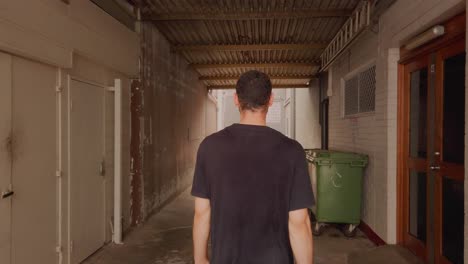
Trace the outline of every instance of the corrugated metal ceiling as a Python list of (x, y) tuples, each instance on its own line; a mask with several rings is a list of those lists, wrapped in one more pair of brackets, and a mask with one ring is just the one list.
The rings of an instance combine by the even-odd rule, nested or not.
[[(319, 57), (326, 45), (330, 42), (359, 2), (358, 0), (203, 0), (145, 0), (142, 10), (142, 16), (144, 20), (155, 24), (172, 45), (174, 51), (181, 53), (193, 67), (197, 70), (207, 86), (234, 85), (236, 80), (204, 80), (204, 76), (214, 76), (221, 77), (230, 76), (234, 77), (249, 69), (256, 69), (261, 70), (273, 76), (282, 76), (281, 80), (272, 80), (277, 85), (294, 85), (301, 84), (305, 86), (318, 69)], [(306, 77), (302, 80), (297, 78), (298, 74)], [(293, 44), (300, 44), (305, 46), (298, 47)], [(287, 80), (288, 76), (295, 77)], [(268, 65), (274, 63), (273, 67)], [(246, 64), (256, 64), (251, 66)]]

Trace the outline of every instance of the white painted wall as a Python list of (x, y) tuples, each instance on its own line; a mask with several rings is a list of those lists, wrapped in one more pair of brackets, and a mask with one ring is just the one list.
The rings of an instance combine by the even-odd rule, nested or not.
[[(381, 17), (378, 29), (378, 34), (367, 30), (334, 64), (331, 68), (332, 76), (330, 106), (330, 148), (351, 151), (363, 152), (370, 155), (370, 162), (366, 171), (364, 189), (363, 220), (380, 236), (389, 243), (396, 243), (396, 177), (397, 115), (397, 62), (399, 58), (398, 51), (403, 41), (420, 32), (431, 25), (446, 20), (465, 9), (465, 0), (429, 0), (411, 1), (399, 0)], [(376, 110), (374, 114), (352, 118), (342, 118), (341, 113), (341, 79), (349, 72), (371, 60), (376, 60), (377, 70)]]
[[(220, 109), (222, 117), (220, 117), (219, 121), (223, 122), (222, 127), (218, 128), (224, 128), (233, 124), (239, 122), (240, 118), (239, 110), (234, 103), (234, 96), (235, 92), (234, 88), (229, 90), (218, 91), (218, 99), (221, 103), (220, 104), (221, 108)], [(286, 130), (285, 115), (284, 103), (286, 99), (286, 89), (274, 89), (272, 93), (274, 94), (274, 102), (280, 107), (279, 112), (280, 117), (279, 122), (269, 122), (268, 115), (271, 115), (272, 109), (267, 116), (267, 126), (268, 126), (284, 134)]]
[(321, 131), (319, 111), (320, 107), (319, 102), (319, 91), (318, 82), (314, 81), (311, 81), (311, 87), (307, 89), (295, 89), (295, 139), (306, 149), (315, 149), (321, 147)]

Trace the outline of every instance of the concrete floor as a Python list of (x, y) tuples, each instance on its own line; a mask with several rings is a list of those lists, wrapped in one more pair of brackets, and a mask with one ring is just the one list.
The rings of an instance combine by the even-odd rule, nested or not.
[[(191, 229), (193, 213), (193, 199), (187, 190), (159, 213), (150, 218), (146, 223), (129, 234), (124, 241), (125, 245), (118, 245), (110, 244), (96, 253), (83, 263), (88, 264), (179, 264), (192, 263), (192, 250)], [(373, 243), (368, 240), (359, 230), (356, 237), (351, 239), (344, 237), (340, 231), (334, 228), (328, 228), (322, 236), (316, 237), (314, 242), (315, 256), (315, 264), (356, 264), (375, 263), (381, 264), (390, 263), (395, 264), (399, 263), (406, 264), (419, 263), (411, 254), (404, 250), (394, 247), (380, 247), (376, 249)]]

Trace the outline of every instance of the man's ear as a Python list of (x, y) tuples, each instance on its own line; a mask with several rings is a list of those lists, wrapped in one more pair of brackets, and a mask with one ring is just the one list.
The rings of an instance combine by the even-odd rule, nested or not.
[(239, 100), (237, 93), (234, 93), (234, 103), (239, 109), (240, 105)]
[(271, 93), (268, 105), (269, 107), (273, 105), (272, 104), (274, 103), (274, 93)]

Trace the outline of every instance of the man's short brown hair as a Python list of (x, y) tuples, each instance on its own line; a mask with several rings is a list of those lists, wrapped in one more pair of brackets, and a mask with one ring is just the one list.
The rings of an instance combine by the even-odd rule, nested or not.
[(241, 110), (253, 110), (264, 109), (268, 105), (270, 98), (272, 90), (272, 86), (271, 81), (268, 75), (262, 72), (256, 70), (252, 70), (246, 72), (242, 74), (237, 82), (236, 87), (236, 91), (239, 101)]

